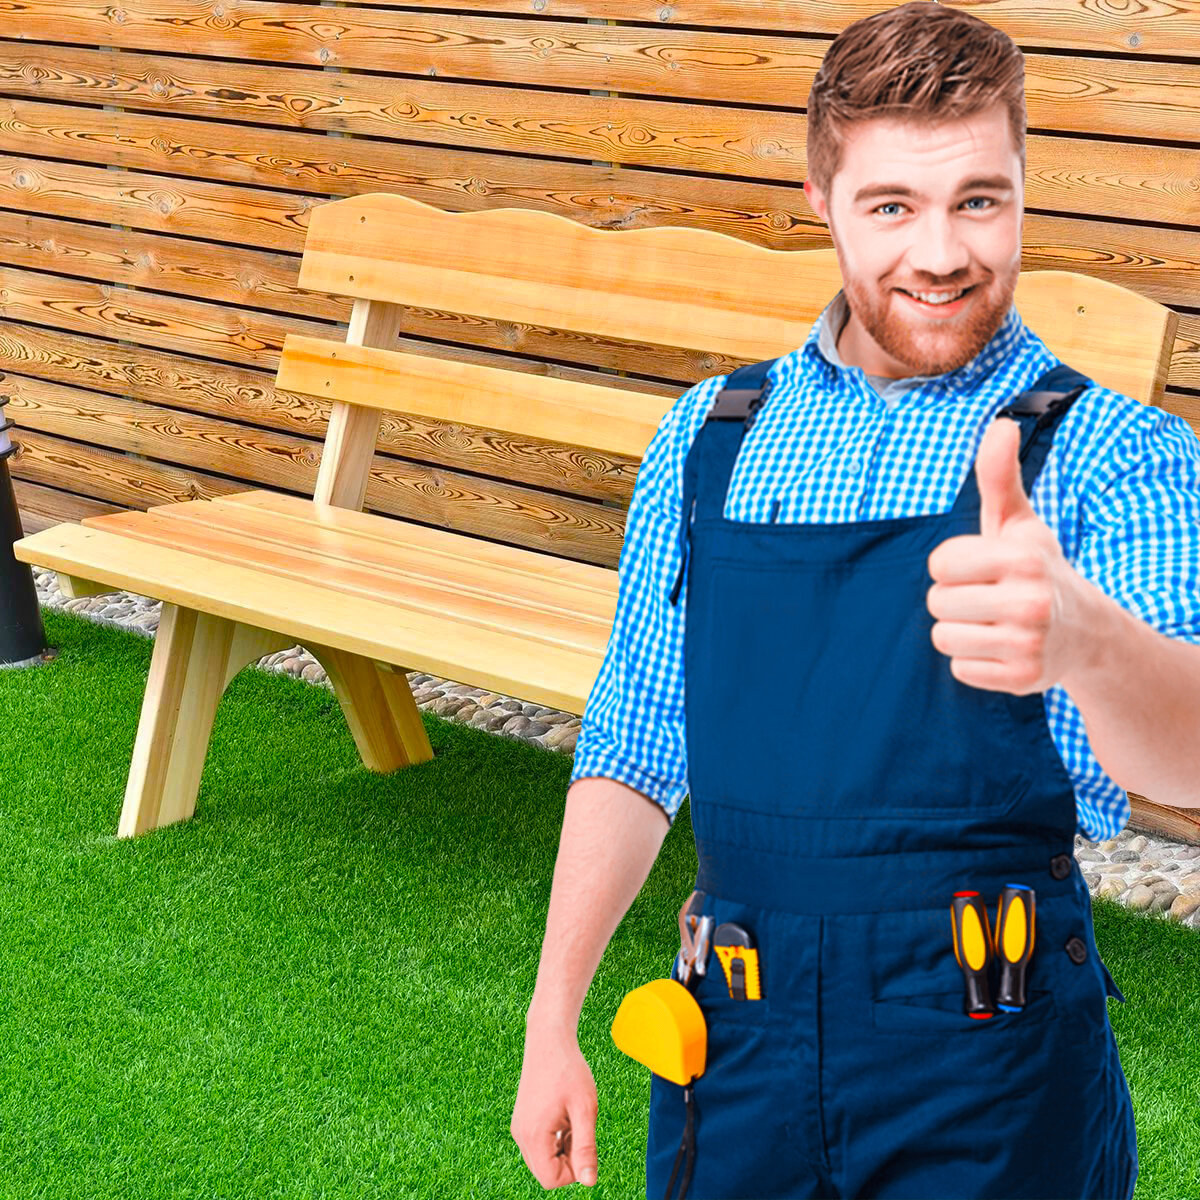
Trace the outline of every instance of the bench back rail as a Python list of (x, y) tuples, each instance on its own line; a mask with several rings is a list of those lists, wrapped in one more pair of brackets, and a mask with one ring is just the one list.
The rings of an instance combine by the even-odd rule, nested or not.
[[(835, 250), (785, 251), (765, 249), (713, 231), (667, 227), (629, 231), (601, 231), (553, 214), (515, 208), (452, 214), (403, 196), (381, 192), (326, 203), (311, 214), (299, 281), (306, 288), (355, 298), (346, 342), (289, 334), (282, 350), (277, 387), (330, 399), (331, 414), (314, 500), (351, 509), (362, 509), (383, 411), (403, 412), (640, 459), (672, 400), (634, 388), (587, 383), (394, 350), (407, 306), (538, 325), (606, 338), (720, 353), (751, 361), (786, 353), (802, 343), (821, 310), (842, 284)], [(1178, 316), (1161, 304), (1104, 280), (1065, 271), (1022, 273), (1015, 298), (1024, 319), (1059, 357), (1099, 382), (1145, 402), (1154, 402), (1164, 386)]]

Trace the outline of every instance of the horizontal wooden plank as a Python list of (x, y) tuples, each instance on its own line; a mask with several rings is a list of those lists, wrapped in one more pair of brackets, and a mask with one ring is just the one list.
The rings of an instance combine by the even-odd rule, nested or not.
[[(16, 43), (0, 43), (0, 85), (7, 91), (34, 93), (20, 82), (22, 68), (44, 75), (34, 64), (55, 61), (55, 75), (35, 94), (58, 100), (108, 102), (130, 109), (171, 110), (172, 115), (155, 116), (159, 139), (204, 140), (217, 132), (188, 117), (297, 126), (420, 143), (635, 164), (801, 182), (805, 123), (801, 114), (674, 101), (537, 91), (515, 87), (306, 70), (146, 56), (140, 69), (158, 78), (169, 68), (173, 82), (171, 90), (157, 96), (143, 74), (140, 84), (127, 74), (126, 56), (49, 46), (12, 51)], [(225, 133), (237, 146), (236, 157), (280, 163), (276, 130), (251, 124), (230, 124)], [(58, 65), (64, 56), (74, 62), (91, 56), (85, 82), (75, 88)], [(308, 96), (300, 106), (283, 102), (283, 91)], [(94, 111), (106, 120), (105, 142), (111, 142), (113, 113)], [(342, 154), (340, 139), (324, 149), (322, 157)], [(79, 137), (72, 129), (67, 138), (72, 145)], [(190, 151), (181, 163), (199, 156)]]
[(246, 490), (246, 484), (196, 470), (145, 460), (47, 434), (28, 428), (21, 428), (14, 439), (20, 446), (20, 452), (8, 461), (12, 477), (45, 486), (77, 491), (120, 508), (145, 508), (152, 504), (201, 498), (210, 499), (222, 494)]
[[(346, 167), (335, 172), (324, 135), (279, 131), (281, 162), (301, 155), (331, 196), (378, 190), (395, 191), (451, 211), (472, 211), (511, 205), (553, 212), (602, 228), (634, 229), (664, 225), (707, 228), (775, 249), (807, 249), (826, 242), (825, 229), (812, 212), (802, 191), (793, 185), (524, 158), (423, 145), (406, 144), (402, 172), (397, 172), (395, 155), (375, 142), (339, 139)], [(36, 112), (23, 104), (19, 119), (5, 128), (4, 146), (29, 153), (0, 155), (0, 204), (17, 212), (82, 219), (263, 249), (301, 250), (308, 209), (328, 196), (226, 185), (219, 181), (237, 150), (212, 146), (189, 163), (190, 177), (155, 175), (148, 170), (165, 165), (155, 143), (154, 117), (51, 106)], [(1026, 206), (1094, 217), (1137, 215), (1140, 220), (1200, 224), (1200, 149), (1031, 134), (1027, 139)], [(61, 154), (62, 121), (72, 121), (80, 142), (73, 156), (94, 155), (98, 165), (119, 158), (131, 171), (28, 157)], [(297, 187), (296, 174), (262, 164), (259, 181), (285, 190)], [(114, 119), (121, 126), (117, 145), (106, 136)]]
[(240, 424), (123, 397), (91, 393), (77, 388), (9, 375), (1, 386), (13, 398), (7, 408), (17, 425), (17, 440), (32, 430), (235, 478), (312, 494), (321, 452), (319, 436), (306, 438)]
[[(330, 533), (356, 546), (363, 542), (386, 548), (389, 557), (418, 555), (428, 558), (483, 564), (493, 571), (541, 576), (547, 575), (578, 590), (594, 590), (607, 599), (611, 591), (610, 568), (603, 568), (495, 542), (466, 538), (455, 532), (409, 522), (396, 523), (398, 519), (329, 505), (322, 505), (277, 491), (257, 489), (218, 497), (212, 503), (222, 508), (221, 520), (228, 523), (234, 514), (251, 523), (247, 528), (267, 523), (285, 530), (297, 530), (293, 540), (310, 543)], [(404, 528), (402, 544), (397, 545), (396, 528)], [(183, 511), (177, 506), (168, 506), (174, 511)]]
[(1164, 394), (1160, 402), (1160, 407), (1167, 411), (1178, 415), (1186, 419), (1199, 439), (1200, 437), (1200, 393), (1168, 389)]
[[(349, 77), (359, 71), (571, 89), (601, 89), (658, 96), (801, 107), (829, 41), (799, 34), (748, 34), (589, 24), (440, 12), (398, 12), (349, 7), (339, 9), (336, 38), (322, 34), (329, 21), (309, 5), (243, 2), (218, 29), (191, 28), (188, 50), (225, 61), (202, 63), (167, 57), (180, 51), (178, 26), (191, 18), (182, 0), (157, 0), (153, 8), (131, 9), (125, 22), (113, 23), (95, 3), (78, 3), (51, 27), (28, 6), (8, 16), (4, 32), (29, 44), (0, 46), (0, 80), (8, 81), (48, 55), (41, 38), (88, 48), (54, 45), (62, 75), (46, 81), (54, 98), (79, 98), (66, 76), (96, 80), (100, 44), (122, 50), (107, 80), (108, 88), (126, 92), (126, 81), (140, 75), (145, 88), (145, 63), (152, 57), (179, 87), (176, 96), (161, 87), (156, 95), (160, 106), (176, 102), (197, 83), (196, 71), (214, 72), (186, 103), (216, 103), (218, 115), (229, 116), (253, 96), (270, 110), (292, 92), (292, 111), (286, 122), (261, 114), (256, 119), (291, 124), (295, 119), (294, 96), (309, 90), (288, 67), (317, 64), (346, 71), (343, 104), (358, 107), (363, 76)], [(265, 70), (279, 77), (282, 90), (271, 99), (261, 79)], [(315, 81), (321, 89), (341, 84), (327, 76)], [(273, 65), (257, 68), (246, 60)], [(239, 94), (217, 95), (237, 87)]]
[[(220, 493), (265, 485), (312, 496), (321, 449), (320, 443), (110, 396), (99, 396), (45, 382), (9, 377), (3, 385), (13, 398), (8, 408), (19, 427), (15, 438), (27, 450), (43, 453), (43, 483), (64, 484), (77, 463), (54, 470), (62, 442), (47, 443), (44, 437), (71, 438), (72, 459), (84, 448), (102, 446), (141, 454), (165, 469), (240, 480), (241, 487), (222, 488)], [(626, 515), (615, 508), (585, 500), (536, 491), (504, 480), (446, 470), (375, 454), (367, 492), (367, 508), (379, 512), (606, 566), (618, 563)], [(105, 476), (88, 478), (88, 494), (144, 510), (157, 500), (130, 497), (127, 472), (140, 461), (115, 455), (91, 463)], [(196, 498), (199, 486), (187, 475), (176, 474), (176, 486), (198, 489), (158, 499), (169, 501)], [(20, 473), (33, 479), (26, 465)]]
[[(365, 540), (321, 529), (320, 545), (285, 540), (281, 533), (297, 533), (297, 525), (274, 526), (251, 510), (238, 528), (239, 510), (213, 510), (209, 502), (200, 501), (178, 508), (123, 513), (87, 519), (84, 524), (156, 545), (175, 547), (214, 561), (249, 565), (284, 580), (306, 581), (343, 594), (363, 597), (434, 615), (450, 616), (475, 627), (516, 634), (535, 642), (579, 649), (605, 646), (611, 627), (616, 602), (615, 571), (593, 568), (598, 574), (614, 577), (614, 584), (602, 592), (598, 580), (590, 589), (556, 583), (552, 576), (500, 571), (469, 563), (469, 544), (455, 558), (407, 555), (407, 562), (371, 551)], [(394, 521), (393, 537), (402, 544), (409, 522)], [(459, 536), (465, 544), (477, 540)]]
[[(786, 35), (729, 33), (505, 18), (454, 13), (395, 13), (355, 7), (339, 9), (336, 38), (324, 35), (310, 6), (245, 2), (208, 36), (191, 22), (187, 49), (211, 59), (178, 58), (178, 27), (191, 19), (183, 0), (161, 0), (151, 9), (130, 9), (119, 25), (100, 7), (82, 0), (66, 19), (54, 21), (52, 41), (83, 43), (76, 47), (34, 41), (48, 36), (45, 24), (24, 8), (8, 15), (5, 32), (22, 42), (0, 43), (0, 81), (6, 91), (74, 102), (86, 92), (106, 95), (120, 105), (289, 126), (299, 124), (396, 137), (398, 123), (440, 127), (451, 108), (488, 114), (480, 125), (491, 130), (511, 122), (513, 91), (489, 86), (498, 83), (522, 85), (515, 97), (528, 114), (524, 129), (543, 125), (542, 106), (561, 105), (561, 120), (595, 125), (625, 107), (639, 125), (675, 125), (679, 115), (652, 116), (632, 95), (801, 110), (830, 41), (793, 31)], [(1026, 97), (1030, 127), (1191, 140), (1200, 67), (1123, 58), (1078, 57), (1033, 51), (1026, 54)], [(582, 97), (539, 89), (598, 89), (623, 94), (617, 107), (609, 97)], [(313, 64), (339, 69), (337, 74), (312, 74)], [(50, 60), (57, 66), (53, 76), (37, 69)], [(457, 141), (451, 132), (440, 129), (437, 141)], [(94, 46), (116, 47), (115, 56)]]
[[(156, 349), (101, 341), (51, 329), (9, 322), (0, 343), (0, 392), (4, 391), (5, 370), (77, 388), (211, 416), (223, 420), (323, 440), (330, 413), (330, 401), (276, 387), (270, 374), (237, 365), (167, 353)], [(382, 454), (521, 483), (628, 507), (639, 460), (593, 452), (582, 455), (574, 449), (524, 436), (497, 436), (493, 431), (459, 422), (445, 423), (410, 414), (384, 414), (377, 446)], [(408, 352), (584, 383), (620, 382), (619, 378), (599, 372), (544, 363), (465, 347), (455, 348), (403, 339), (400, 343)], [(683, 391), (683, 384), (651, 384), (641, 381), (638, 386), (672, 402)]]
[(303, 580), (289, 580), (239, 564), (221, 562), (167, 546), (153, 545), (100, 529), (67, 523), (20, 540), (13, 546), (17, 559), (289, 636), (300, 644), (329, 645), (384, 662), (549, 705), (581, 715), (604, 654), (602, 645), (586, 651), (529, 639), (362, 596), (335, 593)]
[(1200, 389), (1200, 314), (1194, 312), (1180, 314), (1167, 384), (1174, 387)]
[[(798, 182), (805, 178), (805, 124), (799, 100), (808, 90), (789, 87), (777, 97), (754, 102), (784, 104), (791, 111), (627, 96), (586, 94), (372, 74), (314, 72), (306, 69), (88, 50), (0, 42), (0, 79), (6, 92), (68, 102), (105, 97), (126, 109), (164, 111), (162, 136), (189, 142), (195, 135), (170, 124), (190, 116), (222, 121), (263, 122), (388, 139)], [(1200, 105), (1200, 66), (1039, 56), (1027, 66), (1026, 97), (1031, 129), (1178, 140), (1194, 147), (1195, 114)], [(275, 131), (241, 123), (238, 157), (256, 154), (255, 144)], [(162, 78), (168, 72), (173, 86), (156, 92), (149, 80)], [(49, 60), (57, 65), (50, 79), (40, 65)]]
[(640, 459), (673, 400), (626, 389), (545, 378), (499, 368), (452, 362), (378, 348), (292, 335), (286, 339), (278, 379), (280, 387), (380, 409), (405, 411), (444, 421), (464, 421), (469, 424)]
[(1022, 257), (1022, 270), (1065, 270), (1076, 271), (1129, 288), (1146, 297), (1172, 307), (1196, 304), (1198, 269), (1200, 265), (1200, 229), (1176, 229), (1026, 213), (1024, 221)]
[(14, 479), (12, 483), (24, 535), (28, 535), (64, 522), (80, 522), (86, 517), (103, 515), (119, 511), (118, 507), (64, 490), (37, 485), (21, 479)]
[[(1066, 48), (1157, 55), (1200, 56), (1200, 0), (1177, 0), (1129, 5), (1099, 4), (1094, 0), (1057, 0), (1051, 5), (1042, 0), (990, 0), (982, 11), (978, 0), (939, 0), (947, 7), (963, 8), (1009, 34), (1022, 47)], [(895, 6), (897, 0), (773, 0), (768, 4), (748, 5), (742, 0), (614, 0), (546, 0), (540, 11), (548, 18), (640, 22), (673, 29), (687, 25), (837, 35), (852, 22)], [(471, 13), (529, 14), (531, 0), (455, 0), (454, 9)], [(428, 0), (359, 0), (363, 3), (394, 9), (419, 9), (429, 7)]]
[(252, 367), (276, 369), (285, 333), (298, 331), (317, 337), (329, 331), (331, 325), (247, 308), (235, 310), (225, 304), (193, 300), (84, 279), (73, 279), (0, 266), (0, 318), (69, 329), (104, 339), (126, 338), (139, 344), (215, 358)]
[[(795, 253), (770, 251), (706, 231), (662, 229), (621, 232), (601, 231), (549, 214), (514, 208), (454, 215), (395, 194), (375, 193), (341, 200), (312, 210), (300, 276), (303, 287), (422, 307), (449, 308), (520, 324), (548, 322), (583, 333), (705, 348), (764, 357), (786, 353), (803, 342), (812, 323), (842, 282), (833, 249)], [(1145, 288), (1118, 291), (1109, 280), (1037, 270), (1021, 276), (1016, 302), (1040, 336), (1068, 344), (1075, 361), (1111, 386), (1145, 400), (1156, 391), (1165, 312), (1145, 297)], [(1026, 239), (1046, 227), (1074, 234), (1064, 252), (1081, 257), (1085, 223), (1056, 217), (1030, 220)], [(1061, 329), (1060, 287), (1068, 287), (1085, 324), (1072, 323), (1076, 335), (1068, 343)], [(1200, 233), (1180, 236), (1172, 246), (1178, 259), (1191, 253), (1200, 265)], [(1135, 260), (1141, 227), (1126, 229), (1122, 265)], [(1121, 364), (1138, 360), (1137, 346), (1145, 346), (1152, 365), (1148, 376), (1143, 364), (1128, 375)], [(1094, 359), (1093, 346), (1119, 343), (1120, 354)], [(686, 305), (680, 301), (679, 280), (705, 281), (689, 286)], [(1122, 333), (1144, 320), (1131, 345)]]
[(234, 562), (247, 562), (287, 578), (296, 578), (426, 611), (456, 615), (468, 623), (521, 633), (562, 645), (591, 645), (598, 635), (608, 636), (615, 609), (617, 573), (612, 569), (573, 563), (569, 574), (557, 572), (561, 559), (510, 546), (499, 547), (510, 556), (501, 564), (490, 554), (477, 557), (474, 550), (494, 545), (469, 536), (440, 531), (443, 549), (419, 544), (425, 528), (412, 522), (366, 514), (373, 526), (370, 532), (341, 530), (321, 519), (335, 507), (311, 504), (308, 519), (271, 512), (259, 506), (197, 501), (85, 520), (84, 524)]
[(298, 282), (308, 289), (526, 323), (542, 323), (589, 334), (765, 358), (802, 343), (809, 324), (839, 288), (840, 274), (833, 249), (794, 254), (772, 251), (709, 231), (670, 229), (603, 231), (548, 214), (517, 208), (453, 215), (396, 194), (376, 193), (341, 200), (312, 210)]

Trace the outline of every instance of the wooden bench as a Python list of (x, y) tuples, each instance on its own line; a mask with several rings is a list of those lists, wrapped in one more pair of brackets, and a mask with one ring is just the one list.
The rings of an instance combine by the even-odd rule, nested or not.
[[(604, 232), (559, 216), (514, 208), (453, 215), (396, 194), (367, 194), (328, 203), (311, 212), (299, 278), (300, 287), (354, 298), (346, 342), (288, 335), (276, 380), (280, 388), (330, 399), (331, 413), (313, 500), (263, 490), (94, 517), (42, 530), (15, 543), (17, 559), (56, 570), (64, 595), (80, 596), (122, 589), (164, 601), (118, 831), (123, 838), (192, 816), (217, 705), (232, 676), (267, 654), (300, 643), (325, 667), (366, 768), (383, 773), (432, 759), (431, 747), (404, 672), (417, 670), (581, 714), (607, 645), (617, 599), (617, 570), (556, 555), (361, 511), (383, 411), (388, 409), (639, 459), (673, 400), (599, 373), (591, 383), (393, 350), (406, 305), (542, 325), (595, 337), (722, 353), (747, 362), (779, 355), (798, 347), (841, 281), (834, 251), (774, 252), (719, 233), (678, 228)], [(1021, 315), (1063, 360), (1108, 386), (1148, 403), (1161, 394), (1177, 317), (1171, 310), (1116, 285), (1071, 272), (1023, 274), (1016, 293)]]

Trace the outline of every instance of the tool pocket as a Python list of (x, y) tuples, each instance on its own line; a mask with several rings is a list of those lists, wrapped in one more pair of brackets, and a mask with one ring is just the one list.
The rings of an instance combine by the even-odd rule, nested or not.
[(943, 1034), (959, 1031), (966, 1035), (986, 1035), (988, 1031), (1019, 1025), (1023, 1028), (1055, 1019), (1057, 1011), (1054, 994), (1049, 991), (1032, 991), (1024, 1008), (1018, 1012), (1007, 1012), (998, 1009), (987, 1020), (970, 1017), (963, 1011), (964, 991), (960, 988), (953, 992), (908, 996), (872, 1002), (872, 1016), (874, 1027), (881, 1029), (916, 1033)]
[(763, 1023), (767, 1021), (770, 1007), (764, 991), (761, 999), (738, 1000), (732, 996), (722, 967), (715, 952), (710, 951), (705, 975), (696, 977), (692, 989), (694, 996), (706, 1019), (727, 1020), (734, 1022)]

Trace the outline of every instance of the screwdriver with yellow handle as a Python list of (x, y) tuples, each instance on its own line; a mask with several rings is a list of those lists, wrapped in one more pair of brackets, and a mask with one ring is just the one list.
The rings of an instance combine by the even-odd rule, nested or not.
[(1001, 1010), (1011, 1012), (1020, 1011), (1026, 1004), (1025, 983), (1027, 966), (1034, 950), (1036, 901), (1034, 889), (1025, 885), (1009, 883), (1005, 886), (999, 900), (996, 933), (996, 950), (1001, 965), (996, 1003)]
[(989, 983), (989, 966), (993, 953), (993, 944), (985, 906), (978, 891), (959, 891), (954, 894), (951, 907), (954, 953), (965, 978), (966, 988), (965, 1012), (968, 1017), (981, 1020), (990, 1019), (994, 1014)]

